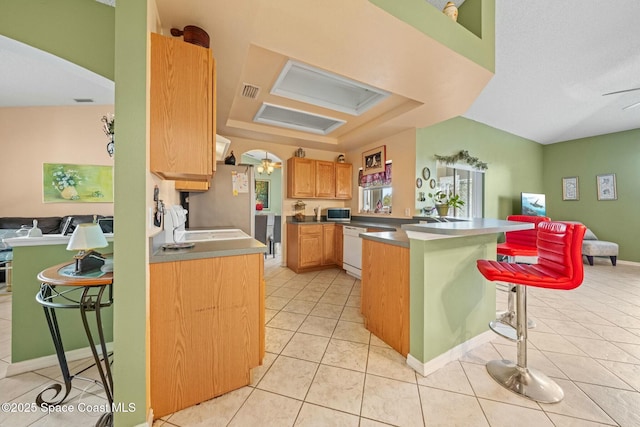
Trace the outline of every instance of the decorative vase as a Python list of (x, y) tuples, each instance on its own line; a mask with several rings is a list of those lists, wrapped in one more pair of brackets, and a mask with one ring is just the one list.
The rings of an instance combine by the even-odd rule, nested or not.
[(63, 199), (70, 200), (74, 200), (79, 198), (78, 193), (75, 187), (73, 186), (68, 186), (61, 190), (60, 192)]
[(435, 206), (439, 216), (442, 217), (443, 217), (447, 216), (449, 209), (449, 205), (447, 204), (436, 204)]
[(454, 22), (457, 22), (458, 14), (458, 9), (455, 4), (455, 3), (451, 2), (447, 2), (447, 3), (443, 9), (443, 13), (447, 16), (451, 18)]

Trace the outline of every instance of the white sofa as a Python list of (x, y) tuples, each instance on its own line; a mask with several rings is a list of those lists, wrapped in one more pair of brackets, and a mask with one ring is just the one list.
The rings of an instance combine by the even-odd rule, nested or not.
[(582, 254), (587, 257), (590, 266), (594, 266), (594, 257), (599, 257), (608, 256), (610, 259), (613, 266), (616, 265), (619, 247), (617, 243), (599, 240), (595, 234), (588, 228), (587, 229), (582, 246)]

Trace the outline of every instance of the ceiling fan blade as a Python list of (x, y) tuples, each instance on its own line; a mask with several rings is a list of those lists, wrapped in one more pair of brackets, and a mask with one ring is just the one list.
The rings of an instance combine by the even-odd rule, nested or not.
[(636, 87), (638, 88), (633, 88), (617, 91), (606, 93), (601, 96), (605, 96), (617, 94), (629, 92), (640, 90), (640, 87)]

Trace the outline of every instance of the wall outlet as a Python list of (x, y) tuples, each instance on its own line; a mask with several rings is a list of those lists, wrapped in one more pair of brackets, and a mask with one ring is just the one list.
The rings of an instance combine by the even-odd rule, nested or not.
[(410, 217), (411, 215), (411, 209), (409, 208), (405, 208), (405, 216)]

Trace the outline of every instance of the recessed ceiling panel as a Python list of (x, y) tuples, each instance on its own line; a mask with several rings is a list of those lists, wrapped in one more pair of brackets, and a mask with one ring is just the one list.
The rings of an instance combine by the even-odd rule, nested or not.
[(263, 123), (293, 129), (318, 134), (325, 135), (329, 133), (345, 123), (346, 121), (325, 116), (314, 114), (307, 112), (266, 103), (263, 103), (254, 118), (255, 122)]
[(389, 93), (380, 89), (303, 64), (289, 60), (283, 68), (271, 91), (272, 94), (292, 99), (357, 116), (371, 108), (389, 96)]

